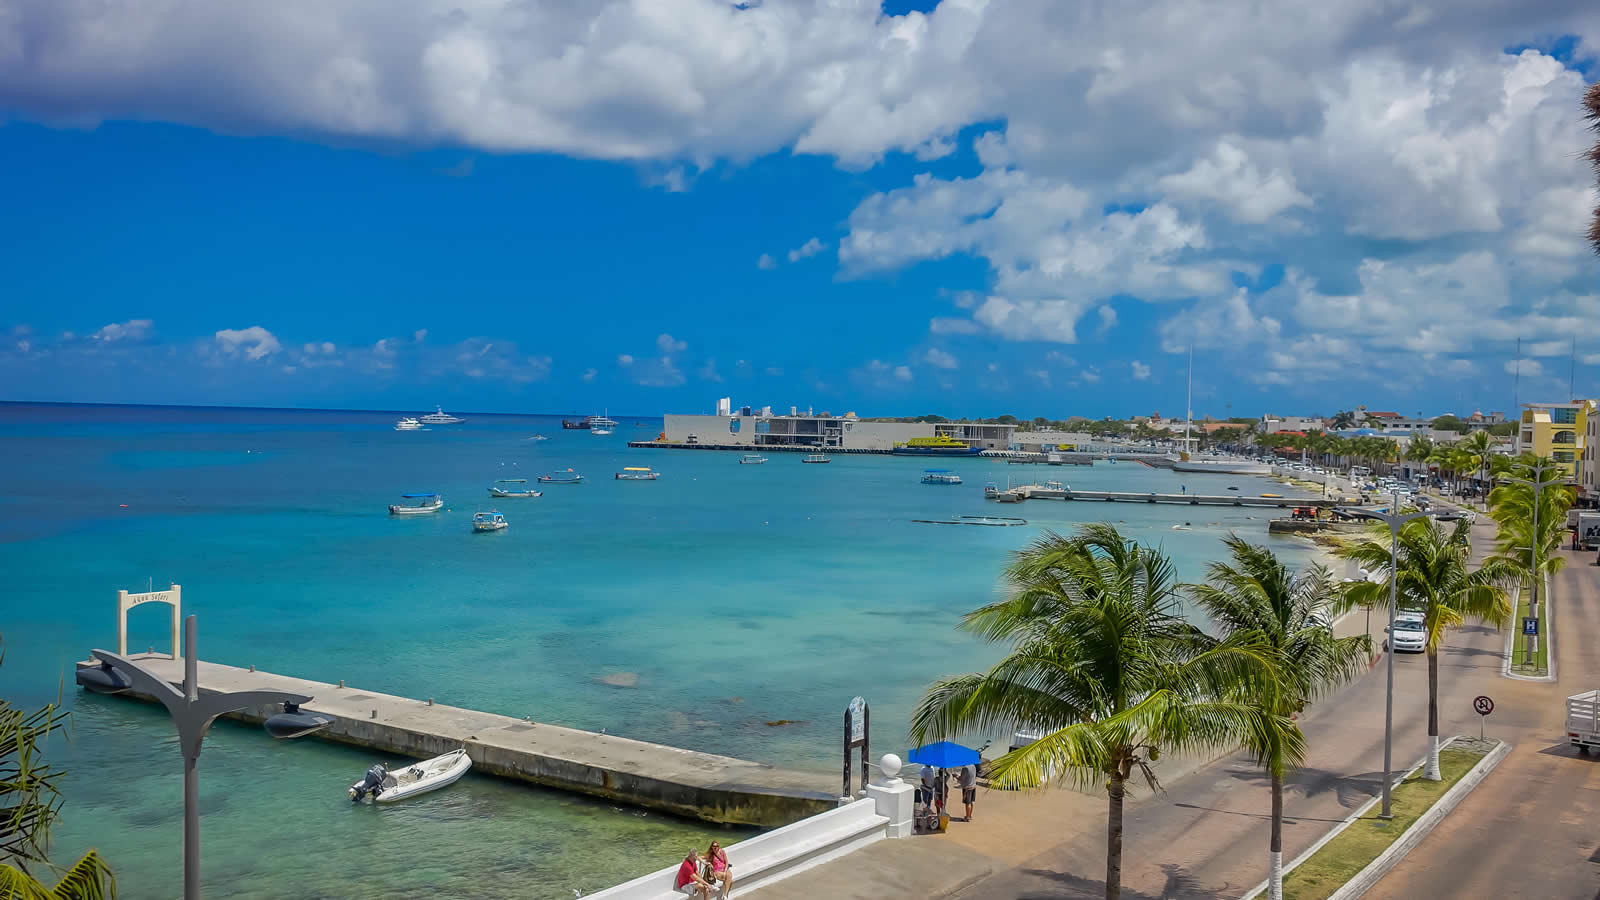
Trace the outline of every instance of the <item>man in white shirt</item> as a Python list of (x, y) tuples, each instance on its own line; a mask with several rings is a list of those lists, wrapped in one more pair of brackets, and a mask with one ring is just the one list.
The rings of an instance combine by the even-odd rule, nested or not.
[(977, 783), (976, 766), (968, 765), (961, 768), (959, 778), (962, 791), (962, 799), (965, 806), (965, 821), (972, 822)]

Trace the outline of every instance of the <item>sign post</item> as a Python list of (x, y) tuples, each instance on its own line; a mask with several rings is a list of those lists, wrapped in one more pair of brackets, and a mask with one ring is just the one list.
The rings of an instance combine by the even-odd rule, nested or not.
[(1522, 633), (1526, 636), (1536, 637), (1539, 632), (1538, 624), (1539, 620), (1535, 617), (1524, 617), (1522, 621)]
[(1480, 716), (1480, 741), (1484, 736), (1484, 721), (1488, 715), (1492, 713), (1494, 709), (1494, 702), (1490, 697), (1483, 695), (1479, 695), (1474, 699), (1473, 704), (1474, 709)]
[(864, 794), (869, 781), (869, 763), (870, 711), (864, 698), (857, 696), (850, 701), (844, 716), (843, 767), (843, 784), (842, 799), (852, 799), (855, 795), (851, 792), (852, 773), (851, 750), (860, 746), (861, 776), (861, 789)]
[(181, 587), (177, 584), (171, 584), (167, 590), (132, 593), (120, 589), (117, 594), (117, 639), (118, 655), (127, 656), (127, 611), (135, 607), (149, 602), (160, 602), (169, 604), (171, 615), (171, 658), (177, 660), (179, 653), (179, 624), (181, 620)]

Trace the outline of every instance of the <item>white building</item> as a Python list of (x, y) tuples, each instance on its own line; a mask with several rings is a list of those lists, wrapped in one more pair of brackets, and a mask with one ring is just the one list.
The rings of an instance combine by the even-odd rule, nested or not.
[(730, 397), (724, 397), (718, 399), (716, 406), (716, 415), (723, 416), (727, 416), (731, 415), (732, 410)]
[(664, 416), (664, 438), (670, 443), (692, 443), (741, 447), (805, 447), (886, 451), (913, 438), (946, 436), (984, 449), (1008, 449), (1013, 441), (1014, 425), (966, 423), (864, 422), (854, 416), (813, 416), (807, 415), (765, 416), (668, 414)]
[[(1327, 430), (1326, 422), (1320, 417), (1263, 415), (1261, 422), (1260, 429), (1263, 433), (1270, 434), (1287, 431), (1298, 432), (1305, 432), (1313, 430)], [(1181, 422), (1180, 426), (1177, 430), (1181, 430)]]

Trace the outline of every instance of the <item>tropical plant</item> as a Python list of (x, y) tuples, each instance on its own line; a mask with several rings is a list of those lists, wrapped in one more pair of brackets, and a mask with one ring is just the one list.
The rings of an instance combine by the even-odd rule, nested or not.
[(1456, 445), (1462, 450), (1471, 455), (1473, 463), (1470, 470), (1477, 474), (1477, 481), (1487, 481), (1489, 468), (1494, 457), (1494, 442), (1491, 436), (1484, 430), (1479, 430), (1471, 433)]
[[(64, 773), (43, 760), (43, 748), (49, 736), (65, 726), (69, 715), (55, 702), (33, 711), (20, 710), (7, 701), (0, 699), (0, 898), (23, 900), (97, 900), (116, 896), (115, 880), (106, 862), (92, 849), (63, 871), (49, 862), (47, 853), (50, 828), (58, 814), (60, 802), (58, 783)], [(35, 868), (62, 872), (54, 887), (46, 887), (36, 874)]]
[(1160, 786), (1151, 765), (1164, 752), (1222, 751), (1243, 743), (1261, 747), (1277, 741), (1286, 765), (1299, 764), (1304, 741), (1292, 721), (1240, 698), (1270, 695), (1277, 675), (1257, 636), (1236, 636), (1214, 640), (1182, 617), (1172, 564), (1160, 551), (1128, 541), (1110, 524), (1087, 525), (1070, 537), (1048, 532), (1018, 553), (1005, 572), (1009, 596), (966, 614), (964, 626), (991, 641), (1009, 643), (1009, 654), (988, 671), (945, 679), (930, 686), (913, 715), (910, 735), (917, 744), (971, 732), (992, 733), (1025, 728), (1042, 733), (1040, 739), (995, 761), (989, 775), (998, 786), (1034, 787), (1055, 776), (1086, 787), (1103, 783), (1108, 799), (1106, 898), (1120, 897), (1124, 800), (1137, 774), (1155, 791)]
[[(1274, 691), (1248, 698), (1269, 715), (1292, 719), (1319, 695), (1359, 675), (1370, 657), (1370, 639), (1364, 635), (1336, 639), (1326, 617), (1341, 600), (1328, 569), (1315, 565), (1298, 576), (1267, 549), (1231, 534), (1225, 541), (1232, 562), (1211, 562), (1206, 583), (1190, 587), (1193, 597), (1225, 635), (1263, 647), (1279, 675)], [(1266, 731), (1266, 742), (1248, 747), (1269, 775), (1271, 796), (1271, 831), (1269, 845), (1269, 898), (1279, 900), (1282, 895), (1283, 778), (1291, 765), (1276, 731)]]
[[(1494, 558), (1517, 572), (1519, 583), (1530, 592), (1530, 605), (1536, 608), (1539, 588), (1547, 578), (1563, 570), (1566, 560), (1558, 551), (1567, 529), (1567, 514), (1576, 499), (1576, 489), (1568, 485), (1550, 485), (1536, 491), (1528, 484), (1508, 481), (1494, 488), (1488, 496), (1488, 509), (1498, 525)], [(1515, 476), (1537, 480), (1538, 470), (1515, 463), (1511, 468)], [(1538, 506), (1537, 517), (1533, 513), (1536, 498)]]
[[(1584, 100), (1588, 120), (1592, 129), (1600, 136), (1600, 83), (1590, 85), (1586, 93)], [(1589, 239), (1596, 253), (1600, 255), (1600, 204), (1597, 204), (1588, 234)], [(1600, 137), (1597, 137), (1596, 143), (1586, 154), (1595, 168), (1597, 187), (1600, 187)]]
[(1347, 410), (1340, 410), (1332, 418), (1330, 424), (1331, 428), (1336, 431), (1340, 431), (1347, 430), (1354, 427), (1356, 423), (1356, 414)]
[(1424, 462), (1434, 453), (1434, 446), (1432, 440), (1427, 436), (1417, 433), (1412, 436), (1406, 447), (1404, 458), (1410, 461)]
[[(1428, 670), (1429, 700), (1428, 723), (1429, 744), (1425, 778), (1440, 781), (1438, 754), (1438, 652), (1449, 630), (1470, 619), (1500, 628), (1512, 617), (1511, 601), (1503, 587), (1519, 576), (1515, 569), (1502, 560), (1491, 558), (1474, 571), (1469, 564), (1471, 523), (1459, 519), (1451, 530), (1425, 517), (1404, 524), (1392, 541), (1388, 526), (1377, 522), (1363, 539), (1342, 549), (1338, 555), (1384, 577), (1382, 582), (1360, 581), (1344, 585), (1347, 602), (1386, 607), (1392, 581), (1399, 607), (1422, 614)], [(1391, 543), (1396, 558), (1391, 568)]]

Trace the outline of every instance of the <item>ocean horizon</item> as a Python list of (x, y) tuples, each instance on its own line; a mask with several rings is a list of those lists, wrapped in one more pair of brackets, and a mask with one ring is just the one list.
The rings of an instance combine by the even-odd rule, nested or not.
[[(560, 429), (561, 415), (458, 413), (467, 423), (395, 433), (394, 411), (0, 402), (0, 458), (10, 476), (0, 499), (0, 562), (11, 577), (0, 611), (6, 657), (0, 675), (5, 697), (25, 709), (61, 697), (74, 716), (70, 733), (50, 740), (50, 761), (67, 770), (54, 855), (65, 860), (94, 845), (112, 862), (124, 898), (173, 896), (180, 868), (181, 760), (164, 710), (77, 691), (71, 663), (115, 642), (114, 593), (181, 583), (185, 613), (198, 615), (200, 658), (646, 740), (816, 772), (819, 789), (838, 788), (840, 718), (852, 695), (872, 704), (872, 754), (907, 751), (906, 721), (921, 692), (933, 679), (990, 665), (1001, 651), (958, 629), (961, 614), (995, 597), (1008, 556), (1042, 533), (1105, 520), (1170, 554), (1181, 578), (1198, 580), (1230, 531), (1271, 546), (1296, 565), (1316, 556), (1309, 542), (1266, 535), (1267, 510), (1034, 501), (1004, 510), (1029, 520), (1019, 528), (932, 526), (912, 520), (995, 512), (981, 492), (985, 481), (1060, 480), (1088, 489), (1286, 492), (1265, 478), (1172, 472), (1129, 463), (1041, 469), (979, 458), (940, 463), (965, 479), (953, 487), (920, 484), (926, 460), (841, 454), (828, 466), (806, 466), (786, 453), (761, 466), (739, 466), (737, 452), (629, 449), (627, 441), (655, 436), (660, 417), (623, 414), (612, 436)], [(254, 728), (220, 723), (207, 740), (200, 762), (206, 889), (231, 895), (572, 897), (660, 867), (726, 830), (564, 793), (472, 775), (452, 788), (385, 809), (350, 805), (343, 790), (383, 755), (311, 740), (278, 743)], [(544, 485), (542, 498), (489, 500), (489, 483), (570, 468), (587, 476), (584, 485)], [(131, 612), (129, 648), (166, 645), (166, 608)], [(386, 505), (419, 490), (441, 492), (447, 507), (435, 517), (390, 518)], [(504, 513), (511, 526), (499, 534), (471, 534), (470, 515), (490, 508)], [(656, 468), (658, 482), (613, 481), (626, 465)]]

